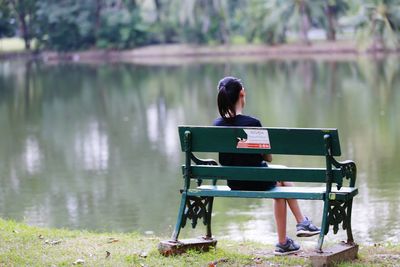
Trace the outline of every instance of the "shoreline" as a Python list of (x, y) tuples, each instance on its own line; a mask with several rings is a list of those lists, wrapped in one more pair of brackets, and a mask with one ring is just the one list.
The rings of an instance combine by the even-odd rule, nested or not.
[(383, 58), (390, 55), (399, 55), (400, 49), (387, 51), (361, 51), (357, 46), (356, 42), (352, 41), (343, 41), (329, 42), (325, 41), (323, 42), (315, 42), (310, 45), (290, 44), (271, 46), (254, 44), (234, 45), (194, 45), (186, 44), (156, 45), (140, 47), (128, 50), (94, 50), (63, 52), (44, 51), (36, 53), (23, 51), (19, 52), (0, 52), (0, 60), (10, 60), (22, 58), (27, 59), (40, 59), (48, 63), (67, 62), (97, 63), (106, 62), (138, 63), (141, 64), (174, 64), (196, 62), (205, 62), (218, 61), (225, 62), (232, 59), (247, 60), (277, 60), (300, 59), (342, 60), (346, 61), (355, 59), (366, 56), (376, 58)]
[[(233, 241), (225, 239), (220, 239), (216, 248), (204, 253), (190, 252), (181, 255), (166, 257), (160, 255), (157, 249), (157, 245), (162, 238), (151, 235), (142, 235), (137, 233), (97, 232), (92, 232), (84, 230), (77, 230), (55, 229), (31, 226), (26, 224), (0, 218), (0, 239), (3, 243), (0, 247), (0, 266), (69, 266), (73, 265), (98, 266), (213, 266), (243, 266), (282, 266), (310, 266), (309, 254), (313, 252), (313, 247), (304, 247), (302, 251), (291, 256), (277, 257), (272, 254), (275, 245), (246, 241)], [(400, 260), (400, 244), (393, 244), (389, 242), (370, 245), (360, 244), (359, 257), (351, 262), (342, 263), (341, 266), (396, 266)], [(334, 245), (327, 242), (326, 246)]]

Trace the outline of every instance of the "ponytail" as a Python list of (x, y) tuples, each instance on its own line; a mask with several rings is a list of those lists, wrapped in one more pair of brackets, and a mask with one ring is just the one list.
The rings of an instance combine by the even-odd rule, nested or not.
[(226, 77), (219, 81), (218, 88), (219, 92), (217, 98), (218, 109), (221, 116), (224, 120), (229, 121), (233, 119), (236, 115), (235, 105), (239, 98), (240, 92), (243, 88), (243, 86), (240, 80), (236, 78), (232, 77)]
[(232, 103), (225, 86), (221, 86), (217, 97), (218, 107), (219, 112), (222, 118), (226, 120), (232, 119), (232, 118), (236, 116), (235, 106), (233, 105), (237, 102), (233, 103)]

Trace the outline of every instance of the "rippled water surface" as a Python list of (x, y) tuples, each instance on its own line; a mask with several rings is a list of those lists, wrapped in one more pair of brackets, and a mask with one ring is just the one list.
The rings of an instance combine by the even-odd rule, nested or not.
[[(353, 220), (355, 239), (363, 242), (400, 241), (400, 176), (400, 66), (397, 58), (391, 56), (387, 59), (361, 58), (352, 61), (315, 60), (317, 59), (237, 61), (162, 65), (126, 64), (54, 64), (18, 61), (0, 61), (0, 216), (26, 222), (32, 225), (99, 230), (153, 232), (160, 235), (169, 235), (176, 218), (181, 182), (180, 165), (183, 161), (177, 134), (177, 124), (209, 125), (217, 115), (216, 104), (216, 84), (221, 76), (228, 74), (241, 77), (246, 87), (247, 99), (246, 113), (258, 117), (265, 126), (312, 127), (331, 127), (339, 129), (342, 148), (340, 160), (351, 159), (356, 161), (358, 168), (357, 184), (360, 192), (354, 203)], [(246, 239), (272, 242), (276, 239), (271, 200), (239, 199), (216, 199), (214, 211), (213, 223), (215, 236), (239, 240)], [(313, 157), (292, 157), (274, 156), (274, 163), (292, 166), (307, 166), (323, 164), (323, 160)], [(300, 201), (304, 211), (318, 225), (321, 221), (322, 202)], [(194, 236), (203, 232), (203, 227), (194, 233), (184, 228), (183, 235)], [(294, 234), (294, 221), (291, 215), (288, 225), (290, 235)], [(335, 237), (330, 233), (328, 240)]]

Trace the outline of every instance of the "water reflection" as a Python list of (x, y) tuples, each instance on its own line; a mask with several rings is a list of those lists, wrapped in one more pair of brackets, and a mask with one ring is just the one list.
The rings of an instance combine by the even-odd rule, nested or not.
[(88, 122), (87, 129), (83, 129), (83, 133), (77, 132), (75, 138), (75, 144), (74, 144), (77, 160), (81, 162), (83, 169), (87, 170), (100, 171), (108, 170), (109, 151), (108, 136), (104, 133), (100, 132), (98, 122)]
[(37, 140), (33, 137), (28, 137), (25, 141), (25, 150), (23, 154), (23, 158), (22, 162), (26, 163), (25, 164), (25, 167), (28, 173), (31, 175), (39, 171), (41, 163), (41, 154), (39, 146)]
[[(247, 95), (247, 112), (261, 119), (264, 125), (299, 127), (339, 127), (343, 155), (341, 159), (355, 159), (358, 163), (360, 195), (355, 202), (353, 223), (356, 237), (367, 242), (378, 242), (384, 240), (399, 241), (400, 227), (397, 223), (400, 181), (398, 180), (400, 147), (398, 140), (400, 129), (398, 121), (400, 97), (400, 68), (397, 57), (381, 58), (361, 58), (355, 61), (332, 61), (311, 59), (213, 63), (176, 66), (147, 66), (128, 64), (75, 65), (71, 64), (48, 65), (38, 62), (8, 61), (0, 62), (0, 155), (0, 216), (22, 220), (32, 224), (48, 226), (123, 231), (141, 231), (152, 230), (159, 234), (170, 234), (170, 225), (174, 224), (179, 200), (178, 191), (181, 185), (180, 165), (182, 160), (177, 132), (177, 124), (210, 124), (217, 115), (215, 104), (215, 83), (225, 74), (240, 76), (246, 85)], [(238, 239), (245, 238), (273, 242), (275, 235), (271, 200), (234, 200), (217, 199), (214, 216), (215, 235)], [(275, 162), (290, 165), (324, 164), (322, 159), (275, 156)], [(321, 202), (303, 202), (305, 212), (320, 224)], [(184, 235), (194, 235), (185, 229)]]

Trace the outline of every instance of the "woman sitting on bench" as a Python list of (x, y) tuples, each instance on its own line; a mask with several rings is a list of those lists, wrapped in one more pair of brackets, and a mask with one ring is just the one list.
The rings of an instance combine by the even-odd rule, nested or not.
[[(214, 126), (226, 126), (263, 127), (258, 119), (242, 114), (245, 103), (245, 90), (240, 80), (234, 77), (226, 77), (218, 82), (218, 95), (217, 99), (219, 112), (221, 116), (214, 121)], [(319, 234), (321, 230), (312, 224), (310, 220), (303, 215), (296, 199), (274, 199), (274, 212), (278, 235), (278, 242), (275, 249), (274, 254), (279, 255), (286, 255), (300, 251), (300, 246), (290, 238), (286, 236), (287, 203), (297, 222), (297, 237), (307, 237)], [(261, 155), (253, 154), (219, 153), (219, 161), (221, 165), (232, 166), (263, 166), (268, 167), (267, 162), (272, 162), (272, 155), (268, 154)], [(269, 190), (277, 186), (293, 186), (292, 182), (278, 182), (242, 181), (228, 180), (228, 186), (233, 190), (241, 190), (260, 191)]]

